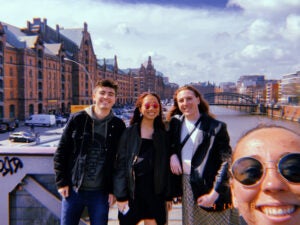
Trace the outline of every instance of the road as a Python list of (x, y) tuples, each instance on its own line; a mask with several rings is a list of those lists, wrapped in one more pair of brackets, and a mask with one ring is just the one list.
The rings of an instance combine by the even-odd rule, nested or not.
[[(34, 142), (30, 143), (12, 142), (8, 140), (9, 134), (9, 132), (0, 134), (0, 146), (8, 146), (12, 147), (12, 146), (16, 147), (25, 146), (47, 146), (45, 147), (52, 146), (56, 146), (64, 128), (60, 127), (53, 126), (51, 127), (35, 127), (33, 132), (41, 134), (40, 135), (40, 139), (39, 143)], [(22, 125), (20, 127), (15, 130), (16, 131), (29, 131), (30, 127)]]

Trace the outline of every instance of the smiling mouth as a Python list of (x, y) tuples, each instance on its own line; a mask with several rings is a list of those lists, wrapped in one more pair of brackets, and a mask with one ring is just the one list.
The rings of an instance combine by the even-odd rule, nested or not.
[(297, 207), (295, 206), (264, 206), (260, 207), (260, 209), (263, 213), (269, 216), (284, 216), (289, 215), (295, 212)]

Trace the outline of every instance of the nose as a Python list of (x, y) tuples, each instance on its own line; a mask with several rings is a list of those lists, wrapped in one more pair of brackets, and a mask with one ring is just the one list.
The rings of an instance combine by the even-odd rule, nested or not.
[(271, 166), (271, 164), (267, 165), (266, 166), (265, 176), (263, 177), (262, 186), (262, 190), (265, 192), (269, 193), (285, 191), (288, 189), (288, 184), (286, 180), (284, 180), (277, 170), (277, 169), (273, 162)]

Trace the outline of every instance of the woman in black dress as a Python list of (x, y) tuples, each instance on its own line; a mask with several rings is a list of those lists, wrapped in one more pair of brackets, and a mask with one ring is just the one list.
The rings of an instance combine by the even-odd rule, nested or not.
[(162, 109), (159, 96), (153, 93), (142, 93), (137, 100), (134, 114), (130, 122), (130, 126), (123, 133), (117, 155), (116, 168), (114, 178), (114, 193), (117, 199), (117, 203), (119, 211), (118, 217), (121, 225), (133, 225), (138, 223), (143, 219), (145, 225), (162, 225), (166, 223), (166, 194), (168, 182), (169, 165), (168, 154), (168, 142), (167, 135), (162, 118)]

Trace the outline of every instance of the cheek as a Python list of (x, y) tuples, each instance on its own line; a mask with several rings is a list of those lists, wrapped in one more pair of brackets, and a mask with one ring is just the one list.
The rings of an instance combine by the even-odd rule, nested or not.
[(289, 186), (291, 193), (293, 193), (296, 197), (297, 195), (297, 198), (300, 206), (300, 185), (293, 184), (289, 184)]
[(233, 182), (232, 187), (231, 185), (232, 190), (233, 202), (234, 200), (235, 207), (245, 207), (249, 208), (254, 207), (255, 203), (255, 201), (259, 193), (258, 189), (256, 188), (246, 188), (240, 184), (236, 182)]

